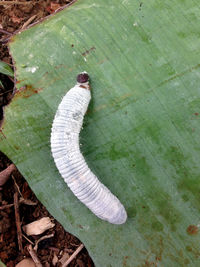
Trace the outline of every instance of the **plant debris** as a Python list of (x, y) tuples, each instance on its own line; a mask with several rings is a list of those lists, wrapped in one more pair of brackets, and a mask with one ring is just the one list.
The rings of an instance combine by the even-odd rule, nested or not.
[[(62, 265), (60, 261), (65, 254), (65, 262), (69, 259), (80, 245), (82, 249), (72, 258), (68, 266), (84, 267), (93, 267), (94, 265), (85, 248), (82, 248), (80, 241), (72, 235), (66, 232), (60, 224), (50, 215), (46, 209), (37, 199), (25, 180), (18, 171), (14, 170), (3, 179), (7, 180), (1, 185), (0, 198), (0, 257), (7, 267), (31, 267), (36, 265), (31, 258), (30, 251), (34, 253), (44, 267), (52, 266), (59, 267)], [(5, 1), (0, 4), (0, 38), (1, 42), (0, 49), (0, 59), (12, 65), (12, 60), (9, 54), (7, 46), (7, 42), (12, 34), (18, 31), (26, 28), (46, 16), (51, 14), (64, 5), (68, 4), (72, 0), (57, 0), (53, 1), (47, 0), (35, 0), (31, 1), (25, 0), (17, 1)], [(27, 237), (26, 233), (22, 231), (21, 235), (17, 231), (17, 227), (22, 229), (22, 227), (43, 217), (48, 217), (55, 222), (54, 228), (49, 229), (43, 234)], [(0, 89), (0, 120), (2, 120), (2, 107), (8, 104), (11, 100), (13, 96), (13, 80), (6, 76), (0, 73), (0, 79), (3, 85)], [(3, 171), (13, 163), (0, 152), (0, 171)], [(17, 243), (20, 238), (20, 247), (22, 242), (22, 250), (21, 252)], [(15, 212), (16, 206), (18, 219), (16, 221)], [(19, 192), (15, 196), (15, 204), (14, 201), (14, 193)], [(16, 168), (13, 165), (9, 168)]]
[(34, 249), (33, 250), (31, 243), (27, 248), (29, 253), (30, 253), (31, 256), (34, 262), (36, 267), (42, 267), (42, 265)]
[(16, 168), (14, 164), (10, 164), (6, 169), (0, 172), (0, 187), (4, 185), (10, 177), (13, 171), (17, 169)]
[(46, 231), (47, 230), (52, 228), (56, 225), (53, 223), (52, 223), (50, 218), (48, 217), (44, 217), (40, 219), (28, 224), (24, 226), (23, 227), (24, 232), (29, 236), (32, 235), (39, 235)]
[[(45, 267), (50, 266), (60, 267), (61, 266), (84, 266), (93, 267), (94, 265), (83, 245), (76, 237), (66, 232), (60, 224), (54, 219), (50, 215), (43, 205), (38, 201), (25, 180), (16, 169), (12, 175), (14, 179), (9, 179), (0, 192), (0, 257), (7, 267), (14, 267), (24, 259), (24, 257), (32, 257), (36, 267), (39, 266), (34, 259), (38, 258), (40, 264)], [(12, 163), (0, 152), (0, 170), (2, 170)], [(28, 236), (26, 232), (22, 230), (28, 227), (33, 235)], [(39, 230), (40, 234), (36, 236), (36, 234)], [(42, 230), (46, 229), (45, 232)]]
[(34, 262), (31, 258), (28, 258), (24, 259), (17, 264), (16, 267), (36, 267), (36, 266)]

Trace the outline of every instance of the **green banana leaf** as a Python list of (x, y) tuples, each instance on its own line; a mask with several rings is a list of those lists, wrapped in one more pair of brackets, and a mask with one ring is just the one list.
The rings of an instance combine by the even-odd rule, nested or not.
[[(200, 36), (199, 5), (197, 1), (169, 0), (164, 1), (152, 0), (142, 2), (134, 0), (80, 0), (57, 14), (13, 37), (10, 43), (10, 50), (15, 62), (17, 85), (16, 93), (12, 102), (5, 110), (5, 118), (0, 145), (1, 149), (17, 166), (26, 179), (37, 196), (57, 220), (70, 232), (77, 236), (86, 246), (97, 267), (140, 266), (199, 266), (200, 250), (200, 237), (199, 233), (200, 219), (200, 149), (199, 145), (200, 123)], [(124, 225), (118, 226), (102, 221), (93, 215), (70, 191), (57, 171), (50, 152), (50, 135), (52, 122), (59, 103), (68, 90), (74, 86), (76, 75), (82, 71), (87, 71), (91, 76), (92, 99), (84, 121), (84, 126), (80, 137), (81, 149), (89, 166), (99, 178), (123, 203), (128, 213), (128, 220)]]
[(4, 61), (0, 61), (0, 73), (2, 73), (9, 76), (13, 77), (14, 75), (12, 68), (5, 62)]

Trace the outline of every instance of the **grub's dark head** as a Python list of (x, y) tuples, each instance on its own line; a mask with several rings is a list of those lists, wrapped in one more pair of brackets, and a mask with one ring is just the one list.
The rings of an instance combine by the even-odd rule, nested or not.
[(89, 81), (89, 74), (88, 76), (87, 72), (83, 72), (77, 75), (77, 82), (80, 83), (85, 83)]

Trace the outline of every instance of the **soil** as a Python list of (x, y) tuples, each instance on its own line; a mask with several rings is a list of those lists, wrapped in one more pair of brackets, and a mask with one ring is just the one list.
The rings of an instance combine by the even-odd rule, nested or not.
[[(82, 243), (76, 237), (65, 231), (63, 227), (51, 216), (43, 205), (39, 202), (34, 194), (29, 187), (26, 181), (17, 169), (10, 176), (8, 180), (0, 189), (0, 259), (5, 263), (7, 267), (13, 267), (19, 262), (26, 257), (31, 257), (27, 249), (31, 242), (35, 244), (38, 239), (49, 234), (53, 234), (53, 237), (45, 239), (39, 242), (36, 253), (42, 265), (46, 267), (55, 266), (61, 266), (60, 259), (65, 257), (69, 258)], [(10, 35), (25, 26), (26, 28), (31, 23), (36, 22), (44, 17), (53, 13), (59, 8), (67, 4), (72, 1), (56, 0), (58, 1), (40, 0), (36, 1), (17, 0), (17, 4), (13, 4), (14, 1), (5, 1), (4, 6), (2, 1), (0, 1), (0, 59), (12, 65), (12, 60), (7, 47), (7, 41)], [(20, 224), (24, 225), (37, 220), (43, 217), (50, 217), (55, 224), (53, 228), (38, 236), (28, 236), (22, 231), (22, 243), (23, 251), (20, 251), (18, 243), (19, 234), (17, 230), (17, 225), (14, 205), (6, 206), (14, 203), (14, 195), (17, 191), (20, 198), (20, 196), (27, 200), (34, 202), (37, 205), (28, 205), (24, 203), (19, 204), (19, 210)], [(10, 102), (12, 98), (14, 85), (12, 79), (0, 73), (0, 80), (2, 81), (4, 88), (0, 87), (0, 121), (2, 118), (2, 107)], [(94, 265), (86, 249), (84, 247), (75, 258), (71, 262), (68, 266), (85, 267), (83, 266), (93, 267)], [(12, 163), (4, 154), (0, 152), (0, 172), (5, 169)]]

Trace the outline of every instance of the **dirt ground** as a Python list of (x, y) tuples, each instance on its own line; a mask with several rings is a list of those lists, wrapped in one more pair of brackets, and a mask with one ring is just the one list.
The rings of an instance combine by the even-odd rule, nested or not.
[[(34, 250), (36, 256), (44, 267), (57, 266), (61, 266), (79, 249), (80, 251), (74, 259), (67, 266), (85, 267), (83, 266), (93, 267), (94, 265), (85, 248), (81, 249), (81, 242), (74, 236), (66, 232), (63, 228), (48, 212), (43, 205), (39, 202), (18, 170), (14, 168), (12, 173), (1, 172), (13, 163), (2, 153), (0, 151), (0, 259), (5, 263), (7, 267), (13, 267), (25, 257), (34, 258), (31, 254), (30, 250), (30, 246), (34, 247), (40, 238), (45, 238), (39, 242), (37, 250)], [(24, 0), (18, 1), (14, 0), (18, 4), (13, 4), (14, 1), (0, 1), (0, 59), (12, 65), (12, 61), (7, 48), (7, 41), (10, 35), (21, 28), (25, 28), (29, 25), (48, 15), (52, 14), (60, 7), (69, 3), (70, 1), (59, 0), (55, 1), (43, 0), (28, 1)], [(43, 217), (50, 217), (55, 226), (40, 235), (33, 235), (29, 236), (22, 230), (20, 226), (37, 220)], [(0, 89), (0, 121), (2, 116), (2, 106), (7, 104), (11, 101), (13, 88), (14, 84), (12, 79), (0, 74), (0, 79), (5, 87)], [(6, 183), (1, 186), (1, 179), (5, 179), (6, 175), (8, 179)]]

